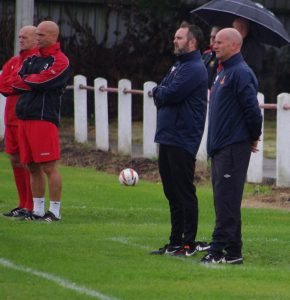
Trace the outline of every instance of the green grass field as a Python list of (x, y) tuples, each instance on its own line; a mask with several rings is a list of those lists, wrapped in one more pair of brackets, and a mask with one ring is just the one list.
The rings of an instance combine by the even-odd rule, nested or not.
[(276, 158), (276, 121), (270, 120), (269, 120), (265, 122), (264, 127), (264, 156), (265, 158), (274, 159)]
[[(92, 169), (61, 167), (63, 178), (63, 188), (62, 221), (55, 223), (30, 222), (0, 217), (0, 300), (69, 299), (96, 299), (109, 300), (124, 299), (129, 300), (188, 299), (290, 299), (290, 256), (289, 252), (290, 240), (290, 211), (243, 208), (244, 265), (234, 266), (215, 265), (211, 266), (201, 265), (199, 261), (203, 254), (199, 253), (192, 258), (180, 258), (164, 256), (149, 256), (148, 252), (161, 246), (167, 242), (169, 227), (169, 217), (167, 204), (163, 197), (161, 184), (141, 181), (136, 187), (122, 187), (118, 182), (118, 176), (99, 173)], [(198, 239), (209, 241), (214, 224), (214, 216), (211, 189), (207, 186), (199, 186), (200, 221)], [(7, 157), (0, 154), (0, 211), (4, 212), (15, 206), (17, 198)]]

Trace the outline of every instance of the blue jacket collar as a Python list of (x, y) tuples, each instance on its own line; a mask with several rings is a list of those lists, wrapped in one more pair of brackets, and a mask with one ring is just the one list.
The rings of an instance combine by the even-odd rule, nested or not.
[(181, 62), (184, 62), (192, 60), (196, 60), (201, 58), (201, 54), (199, 50), (194, 50), (194, 51), (178, 56), (178, 60)]
[(240, 62), (244, 61), (243, 57), (241, 53), (238, 53), (232, 56), (227, 60), (223, 62), (222, 63), (223, 68), (226, 69), (227, 69), (236, 64)]

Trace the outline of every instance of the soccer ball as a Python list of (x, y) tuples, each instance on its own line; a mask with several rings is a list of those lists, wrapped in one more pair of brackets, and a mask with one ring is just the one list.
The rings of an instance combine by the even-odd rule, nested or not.
[(130, 168), (126, 168), (121, 171), (119, 177), (119, 181), (122, 185), (129, 186), (133, 186), (137, 184), (139, 180), (139, 177), (137, 173), (134, 169)]

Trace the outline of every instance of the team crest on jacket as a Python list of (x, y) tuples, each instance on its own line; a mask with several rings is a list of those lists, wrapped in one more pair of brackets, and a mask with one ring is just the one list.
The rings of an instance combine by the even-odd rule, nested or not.
[(43, 68), (45, 70), (47, 70), (49, 66), (49, 65), (50, 64), (46, 63)]
[(174, 72), (174, 71), (176, 68), (174, 65), (171, 69), (171, 73)]

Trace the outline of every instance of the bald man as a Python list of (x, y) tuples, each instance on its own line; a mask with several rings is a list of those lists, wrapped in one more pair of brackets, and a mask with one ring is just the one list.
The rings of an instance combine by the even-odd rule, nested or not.
[(241, 52), (246, 62), (249, 66), (254, 72), (258, 79), (261, 74), (263, 67), (263, 61), (265, 53), (265, 49), (252, 34), (251, 29), (251, 22), (243, 18), (239, 17), (234, 20), (232, 24), (232, 27), (239, 31), (243, 39), (243, 44), (241, 50)]
[(12, 57), (3, 67), (2, 73), (0, 76), (0, 91), (3, 95), (7, 96), (5, 110), (5, 148), (6, 152), (10, 157), (10, 161), (13, 171), (15, 182), (17, 188), (19, 200), (18, 206), (10, 211), (2, 215), (7, 217), (19, 217), (24, 215), (28, 212), (32, 212), (33, 206), (28, 169), (20, 163), (19, 158), (18, 126), (18, 120), (15, 113), (15, 107), (18, 100), (19, 96), (12, 87), (12, 81), (24, 60), (31, 56), (38, 54), (38, 50), (36, 46), (36, 26), (25, 26), (20, 29), (18, 37), (20, 48), (19, 55)]
[(212, 181), (216, 219), (212, 239), (208, 253), (202, 260), (203, 263), (218, 263), (239, 264), (243, 263), (241, 231), (241, 205), (243, 190), (250, 158), (251, 152), (258, 152), (257, 145), (261, 133), (262, 117), (257, 98), (258, 86), (257, 79), (253, 72), (245, 62), (240, 51), (242, 46), (243, 39), (239, 32), (232, 28), (226, 28), (217, 33), (214, 45), (214, 49), (217, 58), (221, 61), (223, 68), (217, 77), (211, 91), (209, 109), (209, 121), (207, 147), (208, 154), (211, 159), (212, 173)]
[[(58, 41), (59, 31), (58, 25), (51, 21), (43, 21), (37, 26), (36, 33), (40, 56), (31, 58), (25, 62), (13, 84), (14, 89), (23, 93), (16, 106), (16, 112), (19, 119), (20, 147), (20, 159), (23, 164), (27, 164), (30, 174), (34, 207), (33, 208), (33, 213), (26, 215), (25, 220), (43, 220), (49, 222), (57, 221), (61, 219), (60, 211), (62, 182), (57, 163), (60, 158), (60, 148), (58, 132), (58, 128), (60, 120), (61, 99), (67, 82), (70, 76), (70, 67), (68, 58), (62, 52)], [(45, 194), (46, 180), (47, 178), (50, 201), (49, 210), (45, 213)]]

